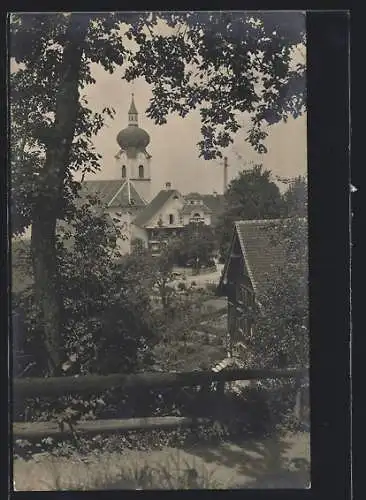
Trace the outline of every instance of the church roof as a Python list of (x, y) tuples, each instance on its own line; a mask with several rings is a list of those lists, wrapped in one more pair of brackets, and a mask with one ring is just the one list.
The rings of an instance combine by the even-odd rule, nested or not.
[[(129, 207), (128, 189), (127, 180), (92, 180), (90, 181), (84, 181), (82, 186), (81, 195), (85, 195), (90, 194), (98, 196), (102, 204), (111, 208), (120, 207)], [(145, 203), (137, 191), (132, 182), (130, 182), (130, 196), (133, 206), (140, 207), (144, 207)]]
[(135, 105), (134, 98), (132, 94), (131, 106), (130, 104), (129, 114), (138, 114), (137, 109)]
[(171, 189), (164, 189), (159, 192), (153, 199), (137, 216), (134, 221), (135, 225), (142, 227), (162, 208), (172, 195), (176, 194), (180, 196), (180, 194), (177, 190)]

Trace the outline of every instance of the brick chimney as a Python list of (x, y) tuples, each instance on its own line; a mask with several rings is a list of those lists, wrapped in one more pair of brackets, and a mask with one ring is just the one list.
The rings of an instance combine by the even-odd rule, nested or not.
[(167, 190), (171, 189), (171, 182), (166, 182), (165, 185), (165, 189)]

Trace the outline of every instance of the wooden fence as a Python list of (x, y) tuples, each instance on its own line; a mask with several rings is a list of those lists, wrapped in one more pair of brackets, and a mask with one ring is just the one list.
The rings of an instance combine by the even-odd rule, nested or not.
[[(17, 405), (28, 398), (42, 397), (55, 398), (66, 395), (77, 394), (86, 396), (95, 395), (109, 389), (118, 388), (124, 390), (152, 389), (156, 390), (165, 388), (203, 386), (216, 382), (227, 382), (241, 380), (291, 379), (300, 392), (304, 381), (308, 375), (308, 369), (231, 369), (219, 372), (205, 371), (174, 373), (161, 373), (117, 374), (101, 376), (91, 375), (77, 377), (41, 378), (22, 378), (13, 380), (13, 396)], [(181, 427), (207, 423), (208, 419), (196, 419), (169, 416), (165, 417), (152, 417), (132, 419), (114, 419), (80, 422), (74, 427), (77, 431), (87, 435), (135, 430), (164, 429)], [(55, 422), (14, 422), (13, 427), (13, 438), (31, 440), (49, 436), (66, 437), (74, 434), (75, 430), (61, 427)], [(301, 397), (300, 406), (297, 410), (301, 420)]]

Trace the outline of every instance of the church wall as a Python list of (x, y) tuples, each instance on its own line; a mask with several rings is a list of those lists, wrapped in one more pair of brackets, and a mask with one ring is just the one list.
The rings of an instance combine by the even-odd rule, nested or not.
[[(117, 160), (118, 166), (117, 171), (119, 177), (122, 178), (122, 168), (124, 164), (126, 167), (126, 177), (129, 176), (130, 180), (132, 180), (134, 186), (139, 194), (147, 203), (151, 201), (151, 170), (150, 159), (146, 158), (145, 154), (141, 153), (137, 154), (136, 158), (128, 158), (126, 154), (123, 152), (119, 160)], [(143, 166), (143, 177), (144, 178), (140, 177), (140, 173), (139, 169), (140, 165)]]

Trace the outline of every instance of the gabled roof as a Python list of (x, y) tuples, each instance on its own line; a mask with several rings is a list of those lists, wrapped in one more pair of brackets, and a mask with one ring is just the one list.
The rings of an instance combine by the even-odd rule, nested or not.
[[(98, 196), (102, 204), (112, 208), (119, 207), (129, 207), (128, 185), (126, 180), (92, 180), (90, 181), (84, 181), (82, 185), (81, 196), (89, 194)], [(143, 207), (147, 204), (138, 193), (132, 182), (130, 182), (130, 197), (132, 201), (132, 205), (135, 206)]]
[(161, 190), (153, 199), (137, 216), (134, 220), (133, 223), (138, 226), (142, 227), (151, 220), (151, 218), (155, 216), (157, 212), (159, 212), (168, 200), (175, 194), (180, 197), (181, 195), (178, 190), (170, 189)]
[(203, 203), (199, 205), (193, 204), (195, 205), (188, 203), (190, 202), (186, 202), (181, 211), (182, 214), (187, 215), (192, 214), (190, 213), (202, 211), (207, 214), (211, 214), (212, 210), (210, 209)]
[(240, 248), (244, 259), (245, 271), (249, 276), (254, 290), (259, 301), (273, 281), (277, 279), (281, 269), (286, 261), (285, 248), (282, 241), (274, 240), (280, 226), (285, 221), (280, 219), (269, 219), (265, 220), (247, 220), (235, 222), (235, 227), (229, 256), (228, 256), (219, 286), (220, 288), (226, 279), (228, 269), (230, 264), (230, 255), (236, 239), (239, 241)]
[(223, 204), (224, 196), (219, 194), (213, 195), (215, 194), (201, 194), (196, 192), (191, 192), (183, 197), (187, 200), (202, 200), (203, 202), (212, 212), (217, 213), (223, 208)]

